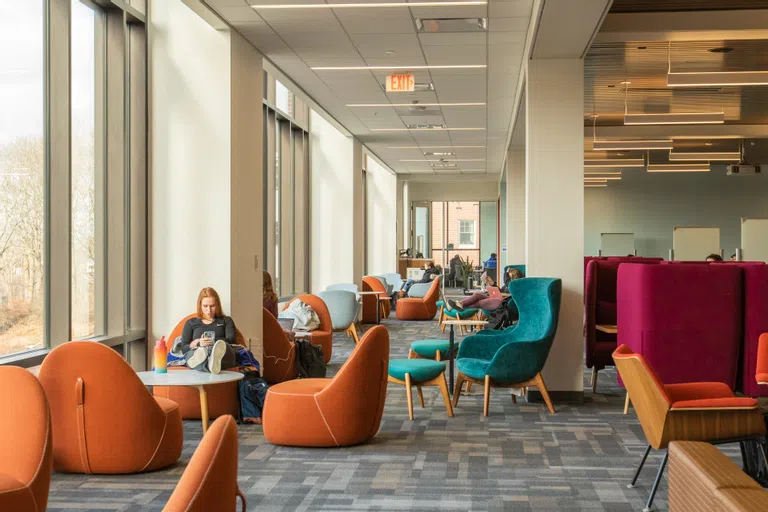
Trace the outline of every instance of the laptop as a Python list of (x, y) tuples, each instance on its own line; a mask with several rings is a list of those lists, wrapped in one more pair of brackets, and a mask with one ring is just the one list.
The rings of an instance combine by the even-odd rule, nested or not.
[(286, 331), (292, 331), (295, 321), (295, 319), (291, 318), (277, 318), (278, 322), (283, 330)]

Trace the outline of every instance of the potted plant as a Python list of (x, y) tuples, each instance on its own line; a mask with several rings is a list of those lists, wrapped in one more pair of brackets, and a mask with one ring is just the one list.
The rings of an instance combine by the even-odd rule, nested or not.
[(473, 274), (474, 266), (473, 262), (467, 257), (466, 259), (460, 257), (461, 265), (464, 277), (464, 289), (466, 290), (471, 287), (471, 279)]

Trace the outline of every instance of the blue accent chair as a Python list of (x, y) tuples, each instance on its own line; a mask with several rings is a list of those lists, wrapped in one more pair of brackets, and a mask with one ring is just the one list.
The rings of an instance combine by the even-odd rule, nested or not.
[[(541, 393), (550, 413), (555, 413), (541, 373), (548, 356), (557, 329), (562, 290), (561, 279), (536, 277), (510, 281), (510, 293), (520, 312), (519, 323), (503, 331), (481, 331), (482, 334), (467, 337), (461, 343), (456, 361), (458, 372), (452, 406), (456, 407), (464, 382), (484, 384), (484, 416), (488, 415), (490, 387), (526, 388), (534, 385)], [(514, 394), (513, 402), (517, 402)]]

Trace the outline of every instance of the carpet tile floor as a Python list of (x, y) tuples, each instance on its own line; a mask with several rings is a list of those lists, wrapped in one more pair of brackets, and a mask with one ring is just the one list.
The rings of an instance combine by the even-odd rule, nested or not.
[[(380, 432), (371, 444), (341, 449), (304, 449), (273, 446), (265, 442), (260, 426), (240, 425), (239, 484), (247, 496), (249, 511), (371, 510), (376, 511), (600, 511), (617, 512), (642, 510), (662, 455), (652, 453), (635, 489), (626, 486), (644, 451), (644, 436), (633, 412), (623, 416), (623, 394), (616, 384), (615, 371), (600, 372), (597, 395), (587, 391), (583, 404), (554, 403), (558, 414), (548, 415), (544, 405), (519, 399), (517, 405), (512, 403), (509, 390), (493, 390), (489, 418), (482, 418), (482, 389), (475, 385), (470, 396), (462, 396), (453, 418), (448, 417), (437, 388), (424, 388), (425, 409), (419, 408), (414, 392), (415, 420), (408, 421), (405, 388), (390, 383)], [(185, 442), (181, 460), (169, 469), (147, 474), (124, 476), (53, 475), (48, 511), (161, 511), (201, 438), (200, 421), (184, 421)], [(391, 358), (406, 358), (412, 340), (445, 337), (434, 322), (402, 322), (392, 318), (383, 321), (391, 335)], [(335, 335), (329, 376), (338, 370), (353, 348), (353, 342), (342, 333)], [(657, 510), (667, 510), (666, 478), (661, 484), (655, 503)], [(738, 458), (739, 449), (736, 445), (723, 448), (731, 457)], [(589, 390), (589, 375), (585, 369), (585, 389)]]

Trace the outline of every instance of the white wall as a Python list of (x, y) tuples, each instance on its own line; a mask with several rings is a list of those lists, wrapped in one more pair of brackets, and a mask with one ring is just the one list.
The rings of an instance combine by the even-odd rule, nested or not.
[(354, 282), (354, 252), (353, 235), (354, 231), (353, 162), (353, 140), (339, 131), (316, 112), (310, 111), (310, 145), (311, 247), (311, 292), (323, 291), (328, 284)]
[(231, 312), (230, 263), (231, 259), (230, 186), (231, 149), (230, 144), (230, 33), (216, 31), (178, 0), (150, 0), (149, 50), (150, 207), (150, 277), (151, 335), (157, 337), (168, 334), (178, 321), (194, 310), (198, 293), (204, 286), (212, 286), (220, 293), (225, 312)]
[(604, 188), (584, 189), (584, 216), (585, 220), (584, 241), (584, 255), (596, 255), (600, 245), (600, 233), (605, 232), (633, 232), (635, 236), (635, 246), (640, 256), (667, 258), (672, 244), (673, 226), (689, 226), (720, 227), (721, 246), (725, 250), (726, 256), (730, 256), (741, 243), (741, 217), (768, 217), (768, 176), (726, 176), (723, 166), (713, 166), (711, 173), (648, 173), (641, 169), (624, 171), (621, 182)]
[(367, 157), (366, 192), (366, 217), (367, 247), (366, 251), (367, 263), (366, 273), (374, 275), (397, 272), (397, 232), (396, 228), (397, 182), (396, 175), (372, 158)]

